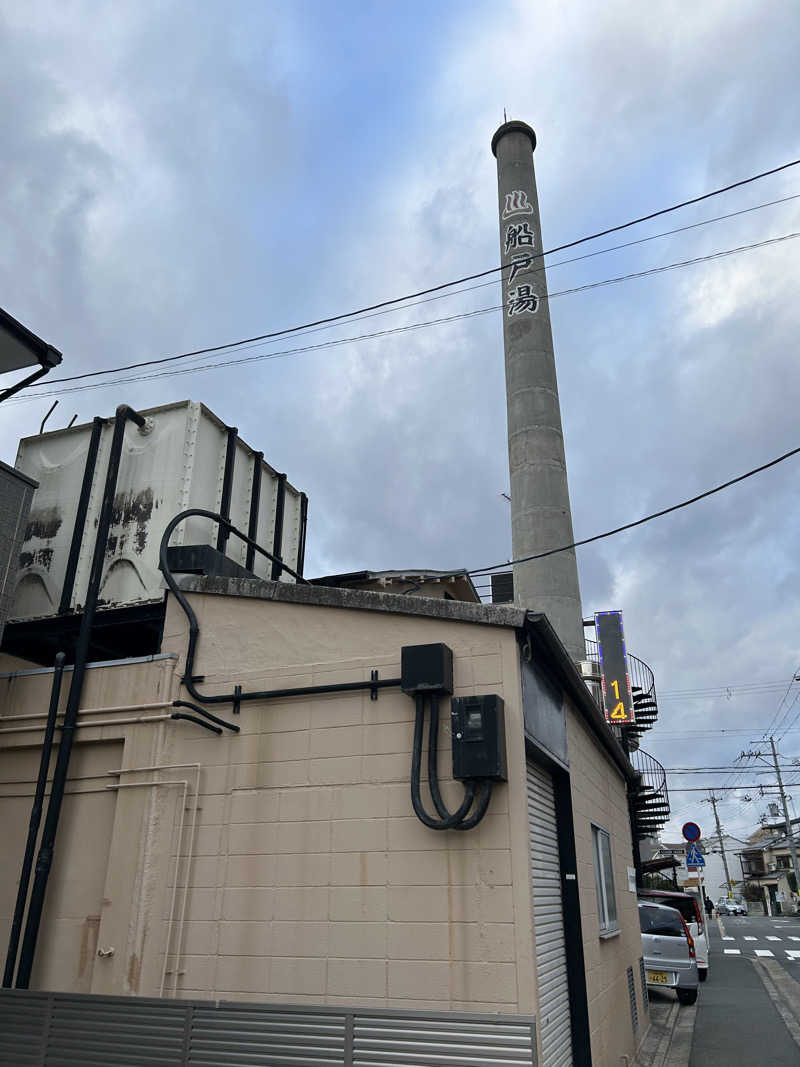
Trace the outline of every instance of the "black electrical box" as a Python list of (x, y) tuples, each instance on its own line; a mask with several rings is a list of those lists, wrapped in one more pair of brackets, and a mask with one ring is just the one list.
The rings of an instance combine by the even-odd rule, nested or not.
[(483, 778), (498, 781), (507, 781), (507, 772), (504, 709), (503, 699), (497, 694), (453, 698), (451, 702), (451, 717), (453, 777), (460, 780)]
[(453, 654), (451, 649), (443, 643), (407, 646), (401, 648), (401, 689), (408, 694), (426, 693), (444, 695), (451, 695), (453, 691)]

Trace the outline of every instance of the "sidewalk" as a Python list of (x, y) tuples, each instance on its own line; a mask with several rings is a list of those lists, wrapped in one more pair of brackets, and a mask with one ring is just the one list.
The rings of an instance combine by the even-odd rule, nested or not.
[[(708, 982), (703, 985), (697, 1004), (696, 1025), (689, 1063), (690, 1067), (728, 1067), (737, 1063), (769, 1063), (771, 1067), (796, 1067), (800, 1060), (800, 1050), (788, 1025), (795, 1023), (795, 1011), (800, 1012), (800, 984), (783, 972), (777, 963), (768, 960), (781, 974), (775, 977), (763, 961), (752, 961), (745, 958), (716, 955), (712, 962), (713, 970)], [(796, 1021), (800, 1027), (800, 1013)]]
[(635, 1061), (635, 1067), (688, 1067), (697, 1010), (697, 1005), (687, 1006), (680, 1006), (672, 994), (650, 991), (650, 1028), (638, 1051)]
[(773, 949), (783, 940), (785, 930), (768, 938), (751, 932), (746, 940), (728, 936), (720, 919), (710, 926), (711, 967), (709, 980), (701, 985), (697, 1005), (681, 1008), (671, 993), (653, 990), (650, 996), (651, 1027), (636, 1056), (636, 1067), (731, 1067), (732, 1063), (768, 1064), (772, 1067), (796, 1067), (800, 1062), (800, 967), (790, 960), (773, 956), (773, 950), (761, 951), (752, 956), (744, 954), (745, 950), (725, 948), (733, 943), (748, 947), (769, 942)]

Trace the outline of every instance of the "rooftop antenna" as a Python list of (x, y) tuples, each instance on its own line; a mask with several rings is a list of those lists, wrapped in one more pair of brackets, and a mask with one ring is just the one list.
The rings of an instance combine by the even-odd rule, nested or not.
[(507, 123), (507, 118), (506, 110), (505, 106), (503, 110), (504, 116), (504, 123)]

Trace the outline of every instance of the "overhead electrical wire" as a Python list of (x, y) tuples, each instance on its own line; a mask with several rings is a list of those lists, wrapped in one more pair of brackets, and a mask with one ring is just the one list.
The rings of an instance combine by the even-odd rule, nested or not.
[[(57, 380), (64, 382), (106, 373), (111, 373), (158, 364), (187, 357), (210, 353), (289, 335), (319, 326), (332, 324), (438, 292), (509, 269), (511, 264), (494, 267), (398, 297), (389, 299), (346, 312), (314, 320), (298, 325), (268, 332), (215, 346), (210, 346), (167, 357), (163, 357), (124, 367), (111, 368), (63, 378)], [(800, 158), (675, 204), (534, 254), (531, 258), (538, 259), (563, 251), (685, 208), (800, 165)]]
[(477, 568), (467, 571), (471, 575), (486, 574), (518, 564), (544, 558), (613, 536), (689, 506), (775, 466), (800, 453), (800, 447), (797, 447), (772, 460), (706, 491), (679, 503), (650, 514), (642, 518), (597, 535), (582, 539), (560, 547), (505, 562)]
[[(780, 741), (786, 733), (791, 732), (791, 729), (800, 717), (800, 709), (789, 723), (789, 729), (782, 729), (777, 741)], [(789, 708), (787, 713), (787, 717), (800, 697), (800, 691), (798, 691), (792, 704)]]
[[(745, 784), (728, 786), (726, 785), (713, 785), (713, 792), (725, 791), (728, 792), (733, 791), (748, 790), (752, 789), (765, 790), (772, 788), (777, 790), (777, 786), (772, 787), (764, 783), (747, 783)], [(711, 787), (707, 786), (685, 787), (674, 786), (669, 785), (669, 792), (708, 792)]]
[(785, 683), (781, 680), (747, 683), (736, 683), (720, 684), (715, 686), (695, 687), (659, 692), (659, 697), (669, 696), (680, 696), (722, 692), (723, 694), (727, 691), (744, 691), (752, 689), (773, 688), (782, 688)]
[(762, 736), (765, 741), (770, 734), (776, 732), (777, 725), (789, 714), (781, 715), (782, 708), (793, 686), (798, 679), (798, 675), (800, 672), (800, 663), (792, 673), (791, 678), (779, 703), (775, 713), (770, 721), (770, 724), (764, 732)]
[[(732, 771), (738, 772), (743, 769), (739, 766), (721, 766), (717, 767), (664, 767), (665, 772), (680, 774), (712, 774), (729, 773)], [(774, 773), (774, 768), (764, 767), (763, 770), (753, 766), (745, 768), (750, 771), (767, 774)], [(794, 763), (778, 764), (782, 770), (787, 770), (796, 771), (800, 768)]]
[[(72, 393), (175, 376), (224, 367), (230, 367), (258, 361), (276, 359), (340, 346), (366, 340), (373, 340), (476, 317), (503, 309), (504, 304), (495, 304), (487, 307), (440, 318), (389, 328), (384, 330), (325, 341), (316, 344), (270, 352), (261, 352), (252, 356), (178, 368), (124, 378), (117, 378), (110, 382), (92, 383), (61, 389), (56, 381), (52, 383), (56, 388), (35, 394), (30, 392), (12, 399), (7, 403), (24, 402), (39, 398)], [(604, 279), (548, 294), (550, 300), (636, 279), (647, 277), (791, 240), (800, 237), (800, 230), (776, 237), (640, 271)], [(75, 377), (92, 377), (108, 372), (98, 371)], [(257, 347), (264, 342), (256, 340), (251, 347)], [(166, 360), (183, 357), (163, 357)]]
[[(681, 739), (696, 741), (713, 741), (718, 742), (725, 739), (724, 735), (737, 736), (752, 735), (752, 730), (735, 728), (729, 729), (687, 731), (660, 731), (657, 724), (653, 729), (655, 735), (653, 740), (658, 741), (662, 740), (666, 743), (673, 743)], [(793, 729), (788, 733), (800, 733), (800, 729)]]

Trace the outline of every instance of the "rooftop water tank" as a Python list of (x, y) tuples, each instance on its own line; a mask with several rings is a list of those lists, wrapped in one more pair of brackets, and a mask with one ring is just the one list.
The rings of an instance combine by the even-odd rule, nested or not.
[[(233, 525), (265, 548), (302, 574), (307, 498), (263, 460), (263, 454), (252, 449), (204, 405), (188, 400), (142, 411), (147, 424), (141, 429), (131, 422), (127, 423), (100, 594), (102, 605), (125, 605), (162, 598), (164, 585), (158, 566), (160, 541), (167, 523), (179, 512), (193, 507), (222, 512), (227, 467), (231, 470), (229, 515)], [(20, 440), (16, 467), (38, 483), (24, 536), (10, 618), (21, 620), (80, 610), (85, 595), (102, 498), (114, 421), (109, 418)], [(191, 517), (177, 527), (169, 544), (217, 547), (218, 524), (201, 517)], [(223, 548), (226, 557), (243, 568), (247, 561), (247, 545), (232, 535)], [(271, 578), (272, 563), (257, 553), (250, 569), (258, 577)], [(78, 503), (84, 482), (88, 490), (88, 509), (81, 529)], [(92, 464), (93, 430), (97, 458)], [(234, 464), (225, 463), (231, 446)], [(281, 580), (294, 581), (283, 571)]]

